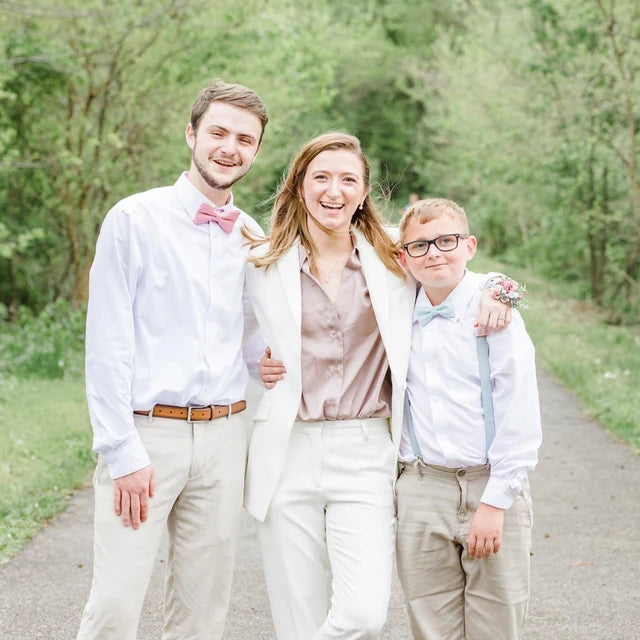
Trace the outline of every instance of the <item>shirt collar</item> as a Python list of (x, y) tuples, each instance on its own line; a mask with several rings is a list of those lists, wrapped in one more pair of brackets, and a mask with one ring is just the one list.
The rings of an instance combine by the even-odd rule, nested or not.
[[(462, 317), (464, 312), (477, 290), (477, 286), (474, 280), (473, 275), (470, 271), (466, 269), (463, 278), (443, 302), (448, 302), (453, 308), (456, 315), (454, 320), (458, 320)], [(422, 286), (420, 286), (414, 309), (413, 321), (417, 323), (417, 306), (423, 306), (429, 308), (433, 307)]]
[(233, 202), (233, 193), (230, 194), (228, 202), (222, 207), (218, 207), (206, 196), (189, 180), (186, 170), (179, 177), (174, 186), (176, 190), (178, 197), (182, 203), (191, 219), (194, 220), (195, 216), (200, 205), (206, 203), (218, 209), (222, 209), (223, 212), (228, 212), (235, 209)]

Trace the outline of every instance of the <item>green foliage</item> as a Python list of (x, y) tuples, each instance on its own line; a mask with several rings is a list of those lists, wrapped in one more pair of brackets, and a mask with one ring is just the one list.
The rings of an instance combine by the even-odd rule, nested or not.
[(12, 323), (0, 332), (0, 374), (51, 379), (63, 378), (66, 374), (77, 379), (82, 370), (85, 312), (80, 309), (72, 309), (67, 302), (61, 300), (47, 306), (36, 316), (29, 308), (22, 308)]
[[(58, 10), (43, 4), (28, 8), (17, 5), (8, 9), (14, 17), (0, 32), (0, 41), (6, 42), (0, 75), (0, 119), (10, 132), (2, 139), (9, 151), (0, 171), (0, 198), (5, 206), (2, 220), (12, 233), (36, 227), (46, 230), (47, 238), (22, 261), (11, 259), (0, 261), (0, 272), (7, 272), (0, 288), (2, 299), (11, 310), (25, 304), (37, 308), (59, 297), (81, 302), (86, 298), (87, 280), (98, 228), (109, 206), (130, 192), (153, 186), (155, 174), (149, 172), (150, 162), (163, 146), (159, 133), (185, 106), (180, 99), (181, 74), (195, 69), (191, 60), (186, 70), (172, 63), (173, 57), (181, 61), (201, 23), (199, 11), (206, 3), (168, 0), (163, 6), (152, 0), (144, 0), (134, 3), (71, 0)], [(170, 168), (165, 156), (156, 163), (156, 172)]]
[(466, 34), (452, 43), (440, 38), (436, 63), (441, 88), (431, 109), (437, 150), (423, 168), (425, 178), (431, 176), (432, 194), (448, 195), (466, 205), (491, 254), (537, 268), (539, 273), (579, 284), (579, 294), (606, 308), (611, 321), (637, 324), (640, 305), (640, 190), (638, 185), (637, 116), (640, 100), (640, 86), (636, 80), (640, 66), (637, 32), (640, 4), (629, 0), (612, 4), (594, 0), (532, 0), (515, 3), (497, 2), (479, 4), (468, 14)]
[(51, 232), (51, 220), (47, 220), (45, 214), (53, 197), (52, 180), (43, 176), (42, 167), (52, 168), (52, 150), (45, 145), (38, 132), (41, 121), (39, 114), (50, 98), (64, 85), (64, 74), (43, 57), (37, 30), (32, 22), (27, 21), (22, 29), (12, 31), (6, 39), (4, 64), (0, 73), (0, 153), (0, 210), (4, 212), (0, 217), (0, 297), (13, 311), (22, 305), (39, 308), (48, 299), (44, 289), (56, 290), (49, 274), (55, 271), (49, 268), (61, 259), (55, 257), (54, 239), (47, 234)]
[(528, 309), (521, 312), (535, 346), (538, 360), (575, 394), (595, 418), (605, 427), (640, 452), (640, 423), (637, 419), (640, 409), (640, 333), (634, 329), (612, 326), (606, 322), (606, 315), (590, 304), (566, 297), (572, 293), (560, 282), (541, 278), (532, 271), (523, 269), (517, 265), (500, 263), (479, 252), (469, 266), (476, 271), (502, 271), (525, 283), (529, 291), (527, 298)]
[[(189, 154), (182, 135), (196, 92), (215, 76), (252, 86), (268, 104), (271, 119), (257, 164), (234, 192), (242, 207), (264, 219), (268, 213), (269, 199), (296, 149), (310, 137), (334, 129), (347, 129), (361, 136), (373, 163), (376, 178), (387, 192), (409, 193), (417, 179), (413, 161), (424, 157), (430, 136), (425, 104), (411, 71), (427, 60), (440, 28), (446, 32), (460, 28), (464, 9), (424, 0), (395, 4), (386, 0), (358, 0), (348, 5), (330, 0), (298, 4), (287, 0), (209, 3), (202, 0), (141, 0), (133, 4), (121, 0), (105, 3), (94, 0), (70, 0), (58, 9), (38, 0), (30, 5), (0, 6), (0, 151), (0, 221), (13, 239), (22, 233), (42, 233), (18, 254), (0, 242), (0, 299), (12, 315), (23, 305), (38, 310), (59, 297), (81, 303), (86, 296), (87, 278), (99, 225), (109, 207), (127, 194), (171, 182), (188, 166)], [(420, 140), (420, 147), (412, 148), (408, 140)]]
[(43, 522), (54, 516), (64, 508), (71, 491), (86, 482), (93, 460), (91, 449), (91, 431), (88, 421), (82, 383), (77, 381), (20, 381), (0, 374), (0, 485), (3, 489), (0, 499), (0, 563), (6, 560), (39, 529)]
[(10, 260), (16, 253), (25, 253), (28, 248), (34, 243), (43, 239), (45, 234), (43, 229), (39, 228), (35, 228), (25, 231), (18, 232), (16, 235), (12, 236), (6, 226), (0, 221), (0, 257)]
[(183, 133), (192, 99), (202, 86), (215, 76), (252, 86), (268, 104), (271, 118), (256, 165), (234, 191), (238, 204), (266, 223), (272, 195), (295, 150), (310, 137), (331, 129), (346, 129), (360, 137), (372, 163), (375, 190), (403, 205), (409, 193), (452, 196), (471, 211), (491, 254), (535, 266), (544, 275), (575, 283), (580, 295), (608, 309), (611, 321), (635, 323), (640, 305), (640, 193), (638, 140), (640, 89), (640, 5), (634, 0), (531, 0), (440, 3), (433, 0), (269, 1), (141, 0), (135, 3), (68, 0), (61, 8), (36, 0), (29, 5), (0, 5), (0, 301), (11, 319), (23, 305), (37, 311), (59, 298), (81, 303), (86, 297), (88, 272), (100, 223), (109, 207), (129, 193), (173, 182), (190, 160)]

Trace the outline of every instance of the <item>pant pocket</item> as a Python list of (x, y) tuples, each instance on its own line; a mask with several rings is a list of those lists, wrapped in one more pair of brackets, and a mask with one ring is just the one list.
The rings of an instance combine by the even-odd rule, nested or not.
[(532, 503), (530, 495), (524, 489), (516, 498), (511, 508), (514, 512), (520, 525), (531, 528), (533, 525), (533, 518)]
[(98, 455), (98, 460), (93, 476), (93, 485), (95, 486), (99, 485), (110, 484), (112, 480), (109, 474), (108, 466), (102, 455)]

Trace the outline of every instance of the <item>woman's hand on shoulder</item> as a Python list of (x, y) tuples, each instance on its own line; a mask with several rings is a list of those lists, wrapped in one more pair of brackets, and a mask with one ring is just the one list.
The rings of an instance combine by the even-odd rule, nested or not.
[(485, 336), (497, 330), (503, 329), (510, 324), (512, 317), (512, 312), (511, 305), (495, 299), (492, 295), (491, 290), (485, 288), (482, 293), (475, 324), (477, 336)]

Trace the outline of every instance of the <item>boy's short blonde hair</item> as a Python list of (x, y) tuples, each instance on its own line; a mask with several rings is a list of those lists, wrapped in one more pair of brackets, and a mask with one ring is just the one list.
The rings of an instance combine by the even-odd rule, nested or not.
[(464, 233), (469, 234), (469, 228), (467, 216), (463, 208), (453, 201), (442, 198), (430, 198), (418, 201), (410, 206), (405, 212), (402, 217), (399, 224), (400, 241), (403, 241), (405, 232), (410, 220), (415, 217), (421, 225), (433, 220), (448, 217), (461, 224), (464, 228)]

